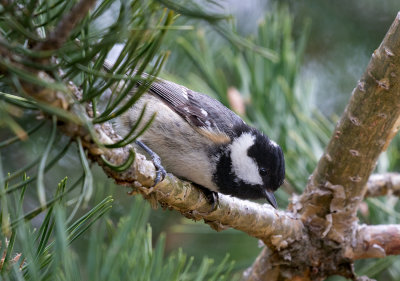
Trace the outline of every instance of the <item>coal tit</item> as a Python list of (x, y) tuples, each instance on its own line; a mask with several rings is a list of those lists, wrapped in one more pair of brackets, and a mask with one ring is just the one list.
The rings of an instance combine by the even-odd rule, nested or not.
[(284, 181), (285, 172), (284, 156), (281, 147), (258, 130), (247, 125), (241, 118), (215, 99), (182, 86), (165, 80), (158, 79), (150, 85), (148, 91), (126, 113), (122, 115), (118, 123), (119, 131), (125, 133), (129, 131), (138, 119), (144, 106), (146, 105), (145, 120), (150, 118), (156, 112), (155, 119), (150, 127), (140, 138), (142, 147), (150, 149), (158, 155), (166, 169), (179, 177), (186, 179), (211, 191), (225, 194), (244, 199), (256, 199), (265, 198), (273, 207), (277, 208), (277, 203), (273, 194)]

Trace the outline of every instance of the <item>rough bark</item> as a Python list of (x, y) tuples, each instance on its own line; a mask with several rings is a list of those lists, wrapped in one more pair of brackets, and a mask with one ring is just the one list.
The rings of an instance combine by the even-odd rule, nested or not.
[(353, 239), (354, 244), (350, 245), (345, 250), (345, 255), (350, 259), (354, 260), (370, 258), (381, 258), (385, 257), (389, 255), (400, 255), (400, 225), (377, 225), (371, 226), (365, 225), (361, 225), (357, 227), (354, 241)]
[(376, 164), (377, 159), (381, 152), (385, 150), (399, 128), (400, 122), (400, 61), (400, 13), (389, 30), (379, 48), (375, 50), (363, 76), (354, 90), (348, 105), (336, 127), (324, 154), (321, 158), (316, 169), (312, 175), (305, 191), (294, 208), (301, 214), (303, 220), (319, 229), (321, 235), (329, 228), (326, 234), (327, 237), (340, 243), (344, 242), (352, 231), (351, 225), (357, 220), (355, 215), (359, 205), (365, 194), (367, 181)]
[(400, 195), (400, 174), (396, 173), (386, 173), (384, 174), (372, 174), (368, 180), (367, 185), (367, 189), (365, 197), (376, 197), (380, 196), (391, 195), (399, 197)]
[[(374, 51), (373, 55), (363, 76), (353, 91), (349, 103), (335, 129), (332, 137), (314, 172), (310, 178), (305, 191), (300, 197), (295, 197), (290, 208), (293, 212), (299, 215), (307, 230), (309, 242), (305, 245), (304, 241), (297, 241), (289, 245), (292, 265), (284, 269), (279, 262), (271, 263), (271, 254), (266, 251), (262, 252), (256, 262), (248, 272), (253, 272), (262, 267), (269, 269), (256, 278), (249, 278), (244, 280), (279, 280), (283, 278), (293, 280), (323, 279), (334, 273), (353, 278), (351, 264), (352, 258), (363, 258), (362, 254), (348, 254), (352, 245), (356, 245), (356, 253), (360, 253), (359, 246), (365, 241), (384, 248), (386, 253), (395, 253), (389, 245), (397, 245), (397, 238), (392, 235), (385, 236), (385, 247), (364, 237), (370, 232), (358, 230), (356, 213), (360, 203), (363, 199), (367, 189), (367, 181), (381, 152), (385, 150), (399, 128), (400, 120), (400, 14), (399, 13), (378, 49)], [(298, 247), (303, 247), (303, 255), (295, 255)], [(279, 275), (274, 279), (269, 279), (277, 270), (279, 266)], [(280, 260), (284, 263), (287, 256), (280, 255)], [(257, 263), (269, 261), (262, 265)], [(304, 263), (304, 257), (309, 260)], [(257, 274), (247, 274), (252, 277)]]
[(208, 202), (201, 192), (188, 183), (177, 179), (176, 177), (168, 176), (164, 181), (157, 185), (154, 189), (157, 201), (164, 205), (179, 211), (186, 216), (193, 219), (202, 219), (209, 224), (216, 230), (222, 230), (231, 227), (245, 232), (250, 235), (261, 239), (268, 245), (276, 249), (285, 248), (292, 241), (300, 239), (303, 235), (303, 223), (288, 212), (275, 210), (268, 204), (260, 204), (235, 198), (221, 194), (218, 195), (218, 206), (213, 210)]

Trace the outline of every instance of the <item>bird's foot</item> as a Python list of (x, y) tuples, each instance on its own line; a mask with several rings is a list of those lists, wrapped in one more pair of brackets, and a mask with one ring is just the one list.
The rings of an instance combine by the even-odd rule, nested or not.
[(208, 203), (212, 206), (212, 211), (214, 211), (217, 209), (219, 201), (218, 192), (212, 191), (200, 185), (194, 184), (194, 185), (202, 191), (206, 198)]
[(140, 140), (136, 140), (136, 144), (138, 144), (145, 152), (149, 154), (149, 155), (152, 159), (154, 165), (156, 169), (156, 176), (153, 187), (155, 186), (164, 179), (166, 175), (166, 171), (164, 168), (161, 163), (161, 158), (153, 151), (146, 145), (141, 141)]

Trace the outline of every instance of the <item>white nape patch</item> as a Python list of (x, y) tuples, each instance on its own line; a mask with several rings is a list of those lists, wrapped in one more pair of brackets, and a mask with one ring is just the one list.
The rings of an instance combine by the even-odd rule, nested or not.
[(278, 146), (279, 145), (275, 142), (271, 140), (270, 139), (270, 143), (273, 147), (277, 148)]
[(258, 166), (254, 159), (253, 159), (246, 154), (248, 150), (254, 143), (254, 136), (249, 133), (243, 133), (240, 137), (234, 140), (230, 146), (231, 151), (230, 154), (232, 162), (232, 168), (235, 175), (243, 181), (249, 184), (263, 184), (262, 178), (259, 173)]

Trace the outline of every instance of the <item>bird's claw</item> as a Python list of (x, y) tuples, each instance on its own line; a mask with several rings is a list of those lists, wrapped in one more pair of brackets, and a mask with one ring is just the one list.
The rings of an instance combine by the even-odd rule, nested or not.
[(159, 157), (157, 156), (155, 160), (153, 157), (153, 163), (156, 168), (156, 176), (153, 187), (154, 186), (156, 186), (159, 182), (163, 181), (166, 176), (166, 171), (164, 167), (162, 165)]
[(202, 186), (195, 184), (194, 185), (202, 191), (206, 198), (208, 203), (212, 206), (212, 208), (211, 212), (215, 211), (217, 208), (219, 204), (219, 201), (218, 192), (212, 191)]
[(211, 191), (211, 195), (207, 196), (206, 196), (208, 201), (211, 205), (212, 207), (212, 211), (215, 211), (217, 208), (219, 204), (219, 200), (218, 193), (213, 191)]
[(152, 187), (156, 186), (156, 185), (164, 179), (166, 175), (166, 171), (164, 167), (162, 166), (160, 157), (146, 145), (141, 141), (140, 140), (136, 140), (136, 143), (145, 151), (147, 152), (152, 159), (154, 165), (156, 169), (156, 177), (154, 183)]

